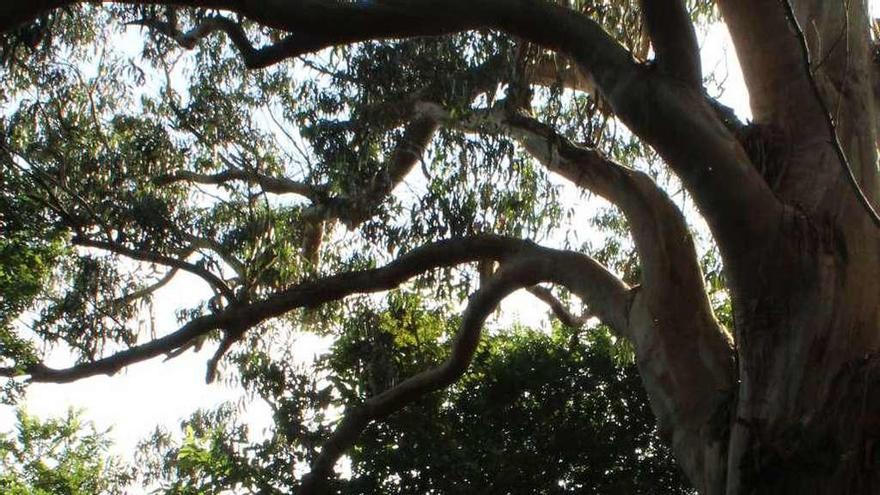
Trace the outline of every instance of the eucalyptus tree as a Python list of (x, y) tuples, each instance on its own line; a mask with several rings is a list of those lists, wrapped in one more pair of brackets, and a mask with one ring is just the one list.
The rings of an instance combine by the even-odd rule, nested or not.
[[(3, 164), (4, 291), (4, 306), (3, 353), (10, 392), (29, 381), (64, 383), (220, 341), (208, 365), (209, 381), (230, 347), (272, 336), (291, 324), (332, 335), (341, 331), (351, 296), (408, 287), (461, 310), (458, 332), (443, 363), (409, 377), (397, 377), (364, 401), (351, 402), (302, 481), (300, 493), (320, 492), (334, 466), (369, 425), (462, 378), (475, 354), (484, 323), (503, 299), (517, 290), (547, 283), (582, 300), (591, 313), (631, 344), (654, 413), (686, 476), (701, 493), (876, 493), (880, 488), (877, 464), (877, 364), (880, 261), (877, 163), (876, 54), (866, 2), (719, 0), (718, 5), (671, 0), (616, 2), (525, 0), (396, 0), (348, 1), (201, 0), (93, 2), (37, 0), (0, 6), (4, 70)], [(566, 208), (550, 177), (603, 198), (623, 212), (639, 262), (629, 274), (610, 270), (570, 240), (589, 225)], [(727, 25), (736, 46), (751, 101), (753, 122), (746, 126), (706, 92), (696, 27), (717, 18)], [(688, 222), (651, 162), (671, 172), (704, 218), (721, 255), (733, 324), (726, 329), (715, 316)], [(214, 293), (201, 306), (180, 311), (178, 330), (133, 327), (139, 302), (184, 271), (201, 279)], [(67, 344), (77, 360), (65, 369), (46, 366), (33, 340)], [(140, 56), (120, 52), (121, 40), (136, 30), (146, 37)], [(558, 297), (541, 286), (536, 291), (563, 317), (568, 314)], [(29, 330), (15, 323), (17, 315), (30, 322)]]

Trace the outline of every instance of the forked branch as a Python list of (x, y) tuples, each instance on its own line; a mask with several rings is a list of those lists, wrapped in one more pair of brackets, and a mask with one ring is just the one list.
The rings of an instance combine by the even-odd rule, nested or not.
[[(580, 254), (542, 248), (528, 241), (498, 236), (486, 235), (440, 241), (414, 249), (381, 268), (345, 273), (298, 284), (260, 301), (248, 304), (233, 304), (215, 314), (197, 317), (170, 334), (101, 359), (62, 369), (54, 369), (41, 364), (18, 368), (0, 368), (0, 376), (11, 377), (29, 374), (32, 381), (42, 382), (65, 383), (100, 374), (114, 374), (126, 366), (171, 352), (215, 330), (229, 330), (249, 329), (263, 322), (298, 308), (310, 308), (354, 294), (377, 292), (393, 289), (409, 279), (433, 269), (488, 259), (503, 260), (526, 253), (532, 256), (555, 261), (559, 269), (566, 272), (556, 277), (568, 285), (575, 294), (596, 304), (597, 315), (612, 326), (622, 327), (626, 325), (629, 298), (627, 287), (596, 263)], [(579, 263), (573, 269), (570, 263)]]
[[(418, 374), (348, 410), (334, 432), (323, 446), (320, 454), (312, 465), (310, 473), (304, 478), (300, 491), (302, 495), (319, 494), (338, 459), (352, 446), (369, 423), (387, 416), (425, 395), (451, 385), (465, 373), (477, 348), (485, 321), (503, 299), (516, 290), (547, 281), (569, 284), (588, 304), (596, 304), (600, 313), (608, 317), (616, 313), (625, 314), (628, 308), (629, 298), (627, 288), (602, 267), (587, 257), (579, 254), (536, 248), (521, 253), (502, 263), (500, 269), (493, 274), (470, 299), (448, 358), (439, 366)], [(607, 321), (619, 328), (623, 321)], [(580, 278), (581, 282), (575, 283), (575, 278)]]

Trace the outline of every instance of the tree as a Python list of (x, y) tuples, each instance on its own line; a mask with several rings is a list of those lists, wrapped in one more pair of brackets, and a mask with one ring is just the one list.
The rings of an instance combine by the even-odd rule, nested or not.
[[(557, 326), (551, 335), (520, 327), (482, 340), (469, 374), (452, 387), (416, 400), (404, 410), (366, 428), (350, 457), (349, 475), (330, 480), (332, 492), (344, 494), (503, 493), (620, 493), (692, 493), (667, 446), (657, 440), (655, 421), (633, 362), (621, 367), (627, 353), (613, 343), (607, 329), (595, 328), (584, 342), (575, 329)], [(263, 398), (271, 407), (274, 423), (271, 435), (261, 441), (249, 441), (247, 428), (229, 404), (212, 411), (198, 411), (185, 425), (183, 439), (161, 429), (142, 444), (138, 465), (145, 466), (145, 480), (167, 493), (296, 493), (298, 483), (289, 466), (307, 466), (329, 432), (325, 424), (311, 418), (332, 415), (327, 406), (342, 407), (346, 400), (367, 400), (377, 381), (375, 369), (387, 370), (382, 375), (410, 375), (443, 359), (444, 347), (433, 337), (453, 334), (457, 323), (425, 309), (415, 295), (389, 295), (388, 311), (377, 313), (373, 307), (360, 307), (342, 339), (313, 366), (303, 370), (288, 361), (274, 361), (264, 353), (243, 354), (237, 359), (247, 391)], [(327, 374), (338, 378), (330, 382), (320, 379)], [(389, 359), (377, 364), (376, 356)], [(378, 347), (395, 352), (375, 352)]]
[(92, 424), (82, 421), (80, 412), (70, 410), (65, 417), (43, 421), (20, 409), (17, 413), (17, 432), (0, 433), (0, 465), (3, 469), (0, 475), (0, 487), (4, 493), (12, 495), (34, 495), (55, 494), (86, 495), (98, 493), (122, 494), (133, 477), (133, 471), (117, 458), (108, 453), (109, 442), (105, 432), (97, 432)]
[[(301, 494), (319, 491), (335, 465), (369, 425), (462, 378), (475, 354), (484, 322), (504, 297), (519, 289), (547, 282), (578, 296), (599, 319), (632, 344), (643, 383), (660, 426), (686, 476), (701, 493), (875, 493), (880, 490), (877, 460), (878, 271), (877, 160), (876, 53), (865, 2), (718, 0), (718, 13), (731, 32), (748, 88), (754, 122), (744, 125), (705, 92), (695, 27), (714, 15), (710, 3), (667, 0), (628, 2), (517, 0), (238, 1), (224, 0), (126, 1), (100, 9), (71, 0), (37, 0), (0, 6), (6, 76), (3, 157), (4, 229), (29, 230), (13, 239), (36, 251), (62, 238), (66, 247), (36, 299), (35, 338), (65, 343), (78, 352), (78, 363), (59, 370), (34, 360), (20, 332), (4, 331), (5, 376), (60, 383), (109, 372), (214, 338), (221, 342), (209, 365), (209, 380), (227, 349), (285, 320), (332, 333), (345, 313), (347, 296), (411, 286), (437, 297), (462, 301), (478, 280), (468, 264), (480, 266), (479, 288), (467, 300), (449, 355), (442, 364), (405, 379), (386, 381), (387, 389), (349, 407), (302, 482)], [(609, 201), (624, 214), (639, 261), (636, 279), (624, 279), (569, 243), (556, 250), (521, 238), (542, 238), (566, 217), (545, 177), (548, 172)], [(707, 223), (720, 254), (734, 324), (728, 331), (714, 315), (689, 226), (680, 208), (650, 174), (652, 157), (674, 174)], [(130, 326), (136, 302), (179, 272), (195, 274), (216, 293), (203, 307), (182, 313), (180, 329), (151, 338)], [(142, 55), (152, 68), (118, 60), (108, 26), (138, 25), (150, 36)], [(410, 174), (421, 175), (421, 189), (411, 195), (397, 186)], [(182, 48), (197, 48), (185, 67), (173, 64)], [(147, 285), (136, 268), (163, 267)], [(64, 60), (91, 61), (84, 69)], [(191, 73), (187, 88), (176, 76)], [(357, 232), (345, 237), (337, 223)]]

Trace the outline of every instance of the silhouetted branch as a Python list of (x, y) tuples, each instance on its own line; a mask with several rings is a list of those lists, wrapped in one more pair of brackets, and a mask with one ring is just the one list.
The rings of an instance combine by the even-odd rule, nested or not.
[(433, 269), (486, 259), (504, 260), (524, 256), (542, 260), (554, 269), (543, 272), (554, 276), (545, 280), (537, 280), (530, 285), (544, 281), (562, 284), (591, 306), (599, 318), (613, 328), (625, 332), (630, 301), (629, 288), (592, 259), (582, 254), (540, 247), (528, 241), (498, 236), (485, 235), (440, 241), (414, 249), (381, 268), (340, 274), (298, 284), (260, 301), (247, 304), (232, 304), (215, 314), (197, 317), (170, 334), (101, 359), (62, 369), (54, 369), (41, 364), (20, 368), (0, 368), (0, 376), (12, 377), (28, 374), (32, 381), (64, 383), (99, 374), (112, 374), (131, 364), (171, 352), (214, 330), (247, 329), (298, 308), (310, 308), (354, 294), (378, 292), (392, 289), (415, 276)]
[(348, 408), (336, 429), (323, 446), (320, 454), (312, 464), (311, 470), (303, 479), (299, 494), (306, 495), (321, 493), (327, 479), (340, 457), (351, 448), (369, 423), (387, 416), (427, 394), (451, 385), (465, 373), (472, 360), (480, 339), (481, 331), (485, 321), (503, 299), (516, 290), (547, 280), (563, 280), (570, 278), (564, 273), (573, 269), (587, 281), (588, 287), (581, 287), (581, 294), (587, 302), (596, 303), (615, 292), (619, 296), (618, 303), (626, 301), (626, 291), (618, 292), (622, 287), (600, 266), (584, 256), (539, 249), (524, 251), (503, 262), (500, 268), (470, 298), (448, 358), (438, 366), (415, 375), (376, 396), (366, 399), (362, 404)]
[(129, 248), (117, 243), (90, 239), (80, 236), (75, 236), (71, 242), (76, 245), (104, 250), (127, 257), (134, 260), (160, 264), (166, 266), (183, 270), (193, 274), (201, 278), (231, 301), (236, 299), (235, 295), (225, 282), (208, 270), (183, 260), (156, 253)]
[(552, 292), (551, 290), (541, 286), (537, 286), (527, 287), (526, 290), (540, 300), (549, 306), (554, 316), (560, 320), (564, 325), (575, 328), (582, 327), (589, 319), (589, 314), (578, 316), (574, 315)]
[(214, 185), (220, 185), (234, 181), (241, 181), (258, 185), (266, 192), (276, 194), (296, 194), (309, 199), (317, 199), (320, 195), (320, 191), (314, 186), (282, 177), (275, 177), (239, 169), (232, 169), (214, 174), (204, 174), (184, 170), (156, 177), (152, 180), (159, 186), (185, 181), (201, 184)]
[(188, 49), (193, 49), (201, 39), (215, 32), (224, 32), (230, 39), (240, 54), (243, 62), (247, 68), (254, 69), (264, 68), (273, 65), (286, 59), (317, 51), (333, 45), (334, 40), (325, 37), (308, 34), (288, 35), (276, 43), (271, 44), (256, 48), (249, 40), (243, 28), (238, 22), (223, 16), (214, 16), (203, 20), (190, 30), (183, 32), (170, 22), (166, 22), (155, 19), (141, 19), (128, 24), (144, 26), (168, 37), (174, 40), (182, 47)]
[(176, 275), (180, 269), (175, 267), (170, 270), (156, 282), (152, 284), (124, 295), (114, 300), (113, 302), (119, 304), (127, 304), (132, 302), (149, 296), (168, 284)]

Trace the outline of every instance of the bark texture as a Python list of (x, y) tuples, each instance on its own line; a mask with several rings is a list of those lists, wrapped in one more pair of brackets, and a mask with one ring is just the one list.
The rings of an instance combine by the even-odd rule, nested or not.
[[(879, 489), (873, 423), (878, 417), (876, 379), (870, 378), (879, 344), (880, 250), (878, 231), (858, 201), (840, 168), (824, 117), (830, 110), (844, 151), (865, 196), (876, 205), (877, 195), (876, 114), (873, 87), (874, 49), (870, 39), (865, 5), (859, 2), (800, 1), (793, 4), (798, 21), (803, 26), (814, 63), (805, 71), (803, 51), (782, 3), (720, 2), (735, 41), (749, 88), (756, 125), (765, 126), (781, 144), (770, 159), (778, 169), (774, 192), (787, 207), (777, 233), (754, 246), (763, 255), (757, 269), (736, 274), (733, 292), (735, 302), (740, 386), (731, 442), (728, 493), (876, 493)], [(810, 76), (819, 84), (821, 100), (812, 93)]]

